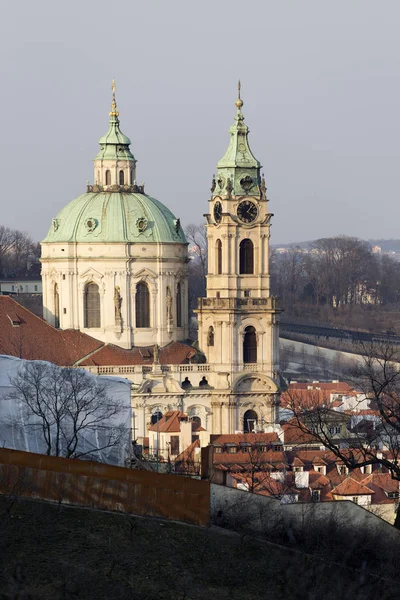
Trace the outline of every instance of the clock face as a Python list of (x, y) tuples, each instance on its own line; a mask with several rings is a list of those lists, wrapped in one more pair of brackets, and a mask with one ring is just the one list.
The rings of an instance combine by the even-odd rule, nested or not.
[(249, 200), (245, 200), (240, 202), (237, 208), (237, 215), (240, 220), (245, 223), (249, 223), (253, 222), (257, 218), (258, 212), (257, 206), (253, 202)]
[(220, 202), (218, 200), (216, 203), (215, 201), (213, 213), (214, 215), (214, 219), (216, 223), (220, 223), (222, 218), (222, 206)]

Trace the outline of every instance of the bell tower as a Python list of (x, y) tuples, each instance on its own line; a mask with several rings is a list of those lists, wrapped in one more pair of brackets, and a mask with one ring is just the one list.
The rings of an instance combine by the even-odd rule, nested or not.
[(269, 211), (266, 185), (259, 161), (254, 156), (250, 148), (248, 138), (249, 129), (245, 123), (242, 111), (243, 104), (239, 82), (234, 123), (230, 129), (230, 141), (227, 151), (217, 165), (217, 175), (213, 177), (207, 219), (208, 255), (207, 298), (199, 299), (198, 317), (199, 323), (199, 343), (209, 363), (220, 366), (221, 370), (235, 372), (247, 371), (260, 372), (272, 379), (277, 379), (279, 366), (278, 316), (280, 311), (277, 307), (276, 299), (270, 295), (269, 254), (270, 223), (272, 215)]

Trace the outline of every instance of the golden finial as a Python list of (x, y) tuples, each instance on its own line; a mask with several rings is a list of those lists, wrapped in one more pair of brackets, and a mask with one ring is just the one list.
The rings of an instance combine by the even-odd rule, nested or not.
[(241, 83), (239, 79), (238, 82), (238, 98), (235, 104), (239, 110), (243, 105), (243, 101), (241, 99)]
[(115, 81), (113, 78), (111, 87), (112, 91), (112, 97), (111, 110), (109, 114), (110, 116), (114, 116), (118, 117), (119, 116), (119, 112), (117, 110), (117, 106), (115, 96), (116, 86)]

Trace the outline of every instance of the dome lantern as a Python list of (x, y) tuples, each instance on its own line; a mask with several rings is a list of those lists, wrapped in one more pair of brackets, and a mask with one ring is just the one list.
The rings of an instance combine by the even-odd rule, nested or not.
[(116, 87), (114, 79), (112, 85), (112, 96), (111, 109), (109, 113), (109, 131), (99, 139), (100, 149), (94, 160), (94, 185), (107, 189), (116, 185), (128, 186), (133, 185), (136, 179), (136, 160), (130, 150), (131, 140), (120, 131), (119, 113), (117, 106), (115, 94)]

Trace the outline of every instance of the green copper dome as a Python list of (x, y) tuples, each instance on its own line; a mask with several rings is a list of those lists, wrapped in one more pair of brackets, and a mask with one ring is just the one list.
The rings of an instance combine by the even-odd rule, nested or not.
[(47, 236), (42, 242), (47, 243), (68, 242), (113, 243), (187, 243), (178, 219), (159, 201), (143, 193), (134, 193), (122, 191), (106, 191), (104, 192), (89, 192), (80, 196), (64, 207), (53, 221)]
[[(96, 176), (94, 185), (87, 185), (87, 192), (66, 205), (53, 221), (44, 243), (88, 242), (93, 243), (187, 243), (179, 220), (160, 202), (144, 193), (144, 185), (137, 185), (135, 179), (135, 159), (129, 148), (130, 139), (121, 132), (115, 96), (115, 81), (111, 84), (113, 92), (108, 133), (99, 140), (100, 150), (94, 160)], [(115, 178), (119, 177), (119, 184), (111, 182), (111, 169)], [(107, 164), (103, 169), (104, 160)]]

